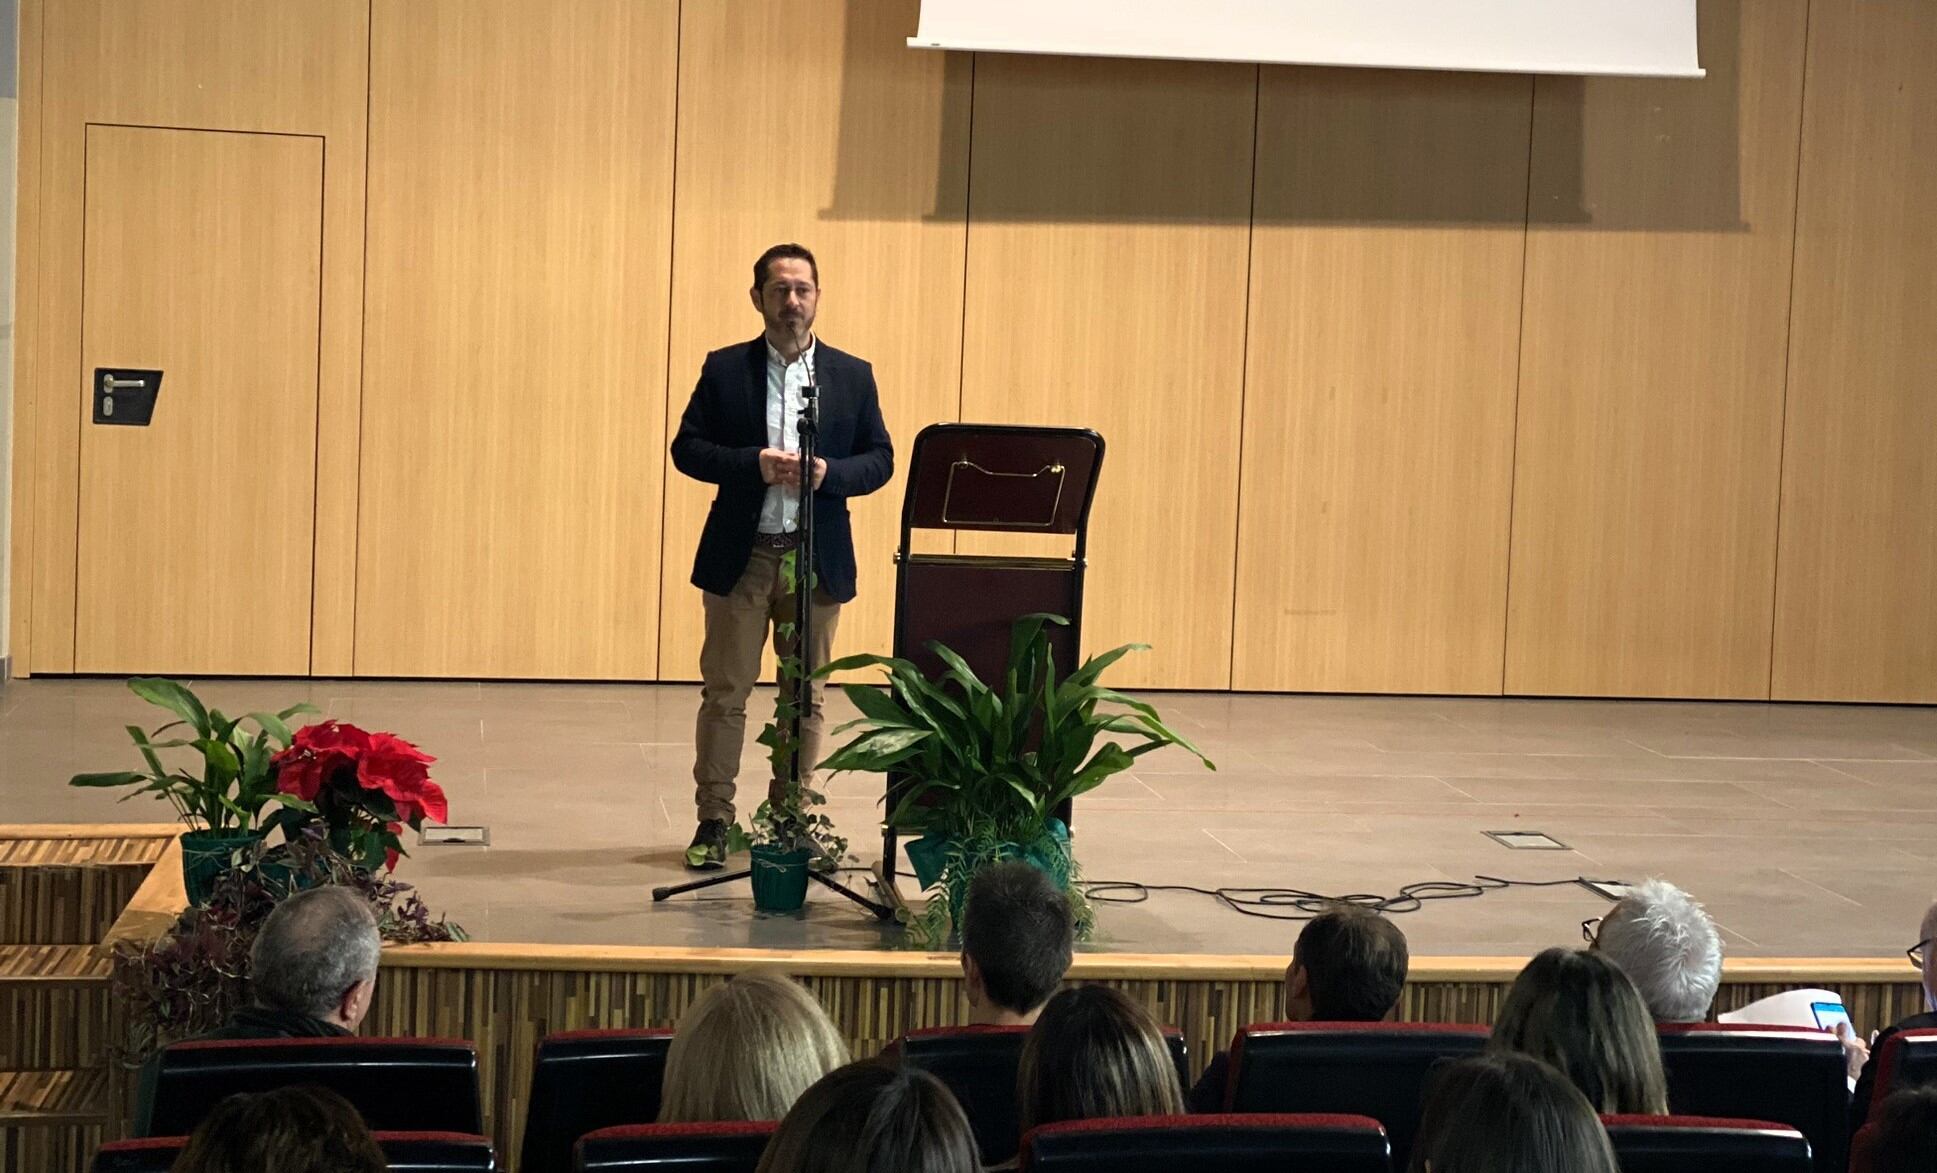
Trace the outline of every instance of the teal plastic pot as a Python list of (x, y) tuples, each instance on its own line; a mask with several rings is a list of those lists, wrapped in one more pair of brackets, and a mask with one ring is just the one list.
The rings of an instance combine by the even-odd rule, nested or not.
[(238, 851), (252, 847), (257, 839), (257, 834), (232, 832), (220, 833), (198, 830), (181, 834), (183, 877), (188, 902), (195, 907), (207, 904), (217, 879), (232, 868)]
[(751, 879), (755, 906), (758, 911), (783, 913), (799, 911), (804, 905), (808, 880), (809, 849), (803, 848), (784, 852), (770, 844), (751, 847)]
[(940, 880), (953, 840), (947, 836), (928, 834), (906, 842), (905, 847), (913, 871), (921, 890), (926, 891)]

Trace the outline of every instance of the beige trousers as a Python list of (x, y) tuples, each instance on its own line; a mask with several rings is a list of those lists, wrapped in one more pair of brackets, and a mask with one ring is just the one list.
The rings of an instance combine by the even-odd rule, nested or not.
[[(771, 629), (776, 655), (787, 656), (794, 641), (782, 640), (776, 625), (793, 621), (796, 603), (780, 571), (783, 552), (755, 546), (749, 564), (730, 594), (722, 596), (702, 591), (705, 629), (700, 664), (703, 685), (696, 727), (695, 798), (699, 819), (735, 820), (734, 800), (747, 722), (746, 704), (759, 675), (762, 652)], [(818, 666), (828, 662), (841, 607), (817, 586), (812, 599), (811, 664)], [(820, 760), (823, 729), (823, 683), (812, 684), (809, 708), (802, 721), (802, 761), (804, 770)], [(785, 777), (785, 762), (769, 783), (769, 797), (776, 796)], [(763, 712), (761, 726), (772, 714)]]

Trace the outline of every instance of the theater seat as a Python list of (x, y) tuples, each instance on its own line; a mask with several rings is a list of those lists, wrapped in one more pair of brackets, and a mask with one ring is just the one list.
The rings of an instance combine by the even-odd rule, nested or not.
[(1659, 1030), (1662, 1062), (1666, 1071), (1671, 1112), (1680, 1115), (1772, 1121), (1796, 1128), (1809, 1140), (1818, 1173), (1845, 1173), (1848, 1155), (1849, 1097), (1845, 1057), (1834, 1035), (1815, 1029), (1739, 1024), (1663, 1025)]
[(574, 1142), (587, 1133), (619, 1125), (655, 1122), (660, 1106), (664, 1072), (673, 1032), (665, 1029), (573, 1030), (549, 1035), (540, 1041), (534, 1063), (519, 1167), (522, 1173), (570, 1173)]
[(1801, 1132), (1787, 1125), (1760, 1121), (1690, 1116), (1614, 1115), (1602, 1117), (1622, 1173), (1811, 1173), (1814, 1166), (1809, 1143)]
[(377, 1132), (375, 1137), (386, 1158), (391, 1173), (492, 1173), (497, 1167), (492, 1142), (486, 1137), (461, 1133), (428, 1131), (424, 1132)]
[(1873, 1173), (1875, 1162), (1876, 1132), (1878, 1127), (1874, 1124), (1865, 1124), (1854, 1133), (1851, 1139), (1851, 1149), (1848, 1169), (1850, 1173)]
[(104, 1142), (97, 1151), (89, 1168), (91, 1173), (167, 1173), (187, 1141), (185, 1137), (169, 1136)]
[[(392, 1173), (493, 1173), (496, 1167), (492, 1142), (484, 1136), (442, 1132), (378, 1132), (374, 1134)], [(186, 1137), (174, 1136), (105, 1142), (97, 1152), (89, 1173), (167, 1173), (186, 1143)]]
[(1021, 1169), (1050, 1173), (1171, 1173), (1186, 1169), (1213, 1170), (1217, 1173), (1390, 1173), (1388, 1140), (1377, 1121), (1363, 1116), (1314, 1114), (1212, 1114), (1110, 1118), (1049, 1124), (1030, 1131), (1021, 1142)]
[[(1020, 1137), (1017, 1082), (1021, 1051), (1031, 1028), (1024, 1026), (972, 1026), (931, 1028), (912, 1031), (891, 1043), (883, 1054), (897, 1057), (936, 1076), (960, 1101), (974, 1131), (985, 1166), (999, 1164), (1016, 1155)], [(1188, 1052), (1180, 1030), (1165, 1027), (1165, 1036), (1183, 1088), (1188, 1089)]]
[(753, 1173), (777, 1121), (629, 1125), (600, 1129), (581, 1138), (575, 1148), (575, 1169), (587, 1173), (653, 1169), (676, 1170), (680, 1173)]
[(1225, 1108), (1230, 1112), (1347, 1113), (1378, 1119), (1390, 1140), (1394, 1167), (1405, 1168), (1419, 1121), (1424, 1091), (1433, 1068), (1442, 1063), (1479, 1054), (1491, 1033), (1486, 1027), (1451, 1023), (1259, 1023), (1240, 1029), (1232, 1044)]
[(1877, 1052), (1875, 1081), (1872, 1091), (1872, 1103), (1865, 1106), (1865, 1119), (1869, 1116), (1876, 1104), (1893, 1092), (1905, 1088), (1937, 1083), (1937, 1029), (1901, 1031), (1889, 1037)]
[(193, 1041), (169, 1045), (158, 1057), (152, 1101), (134, 1126), (137, 1136), (187, 1135), (215, 1104), (233, 1093), (312, 1083), (341, 1094), (356, 1107), (372, 1130), (435, 1131), (477, 1134), (482, 1132), (476, 1052), (472, 1042), (446, 1039), (344, 1038)]

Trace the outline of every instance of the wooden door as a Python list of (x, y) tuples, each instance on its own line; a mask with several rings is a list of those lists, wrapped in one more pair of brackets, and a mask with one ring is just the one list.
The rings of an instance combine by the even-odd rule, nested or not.
[[(324, 140), (307, 136), (93, 125), (87, 127), (81, 370), (76, 372), (81, 429), (74, 669), (78, 672), (301, 675), (309, 672)], [(91, 391), (96, 367), (151, 368), (165, 372), (150, 427), (93, 424)]]

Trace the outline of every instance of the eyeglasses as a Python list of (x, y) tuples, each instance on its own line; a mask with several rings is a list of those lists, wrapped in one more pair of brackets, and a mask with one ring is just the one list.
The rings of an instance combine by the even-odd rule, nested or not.
[(1937, 939), (1927, 938), (1906, 950), (1906, 954), (1913, 966), (1921, 969), (1925, 966), (1926, 950)]
[(1597, 941), (1597, 930), (1603, 919), (1599, 917), (1584, 920), (1581, 924), (1582, 937), (1585, 942), (1592, 944)]

